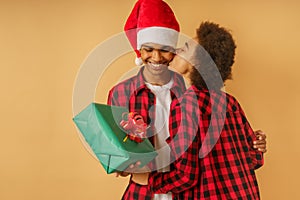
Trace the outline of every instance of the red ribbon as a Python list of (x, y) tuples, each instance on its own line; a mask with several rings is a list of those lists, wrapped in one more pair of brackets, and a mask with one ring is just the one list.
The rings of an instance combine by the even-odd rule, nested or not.
[(126, 131), (127, 135), (124, 139), (123, 142), (127, 142), (126, 141), (128, 137), (129, 139), (139, 143), (143, 141), (144, 138), (146, 138), (146, 133), (147, 125), (144, 121), (141, 115), (140, 115), (135, 112), (131, 112), (129, 113), (124, 113), (122, 114), (122, 118), (123, 118), (120, 123), (121, 127)]

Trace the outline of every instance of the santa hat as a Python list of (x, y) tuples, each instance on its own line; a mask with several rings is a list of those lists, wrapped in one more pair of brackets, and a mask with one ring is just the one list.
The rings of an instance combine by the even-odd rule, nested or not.
[(132, 46), (136, 53), (137, 57), (135, 63), (138, 65), (142, 65), (142, 61), (140, 57), (140, 53), (139, 51), (142, 45), (146, 43), (153, 43), (171, 47), (176, 48), (180, 28), (172, 10), (167, 3), (161, 0), (138, 0), (135, 5), (125, 24), (124, 29), (129, 40)]

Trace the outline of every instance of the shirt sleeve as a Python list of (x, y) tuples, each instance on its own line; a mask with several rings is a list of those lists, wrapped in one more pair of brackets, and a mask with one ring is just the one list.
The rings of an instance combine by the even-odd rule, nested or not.
[(155, 193), (166, 193), (170, 191), (174, 193), (179, 193), (192, 187), (196, 185), (198, 178), (200, 170), (199, 169), (199, 156), (198, 152), (199, 146), (199, 138), (195, 135), (197, 135), (198, 127), (197, 120), (192, 120), (196, 113), (191, 111), (196, 106), (191, 104), (186, 101), (182, 102), (174, 101), (171, 105), (171, 113), (169, 122), (170, 136), (167, 141), (170, 147), (171, 151), (171, 158), (173, 162), (170, 172), (162, 173), (152, 173), (149, 178), (149, 183), (151, 190)]
[(130, 98), (128, 86), (126, 83), (120, 83), (112, 88), (109, 92), (107, 102), (108, 105), (119, 106), (128, 107), (128, 103)]
[(118, 106), (118, 100), (117, 102), (114, 94), (115, 88), (112, 88), (109, 92), (107, 100), (107, 104), (109, 105), (113, 105)]
[(253, 170), (260, 168), (264, 164), (263, 153), (253, 147), (253, 143), (256, 139), (256, 136), (248, 121), (244, 112), (241, 107), (240, 105), (239, 107), (240, 111), (244, 125), (244, 129), (246, 134), (251, 158), (251, 166)]

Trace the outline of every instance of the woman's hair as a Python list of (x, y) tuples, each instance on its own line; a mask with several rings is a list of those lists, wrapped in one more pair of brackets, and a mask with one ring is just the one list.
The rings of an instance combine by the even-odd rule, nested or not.
[(225, 28), (221, 27), (217, 24), (210, 22), (203, 22), (197, 30), (197, 39), (202, 48), (197, 48), (194, 55), (199, 64), (195, 65), (191, 73), (190, 77), (192, 84), (198, 88), (221, 89), (223, 86), (225, 81), (232, 78), (231, 69), (234, 62), (235, 50), (236, 46), (231, 34)]

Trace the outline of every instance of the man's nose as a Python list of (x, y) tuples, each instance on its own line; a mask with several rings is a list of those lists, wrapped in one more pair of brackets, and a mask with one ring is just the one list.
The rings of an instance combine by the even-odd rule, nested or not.
[(156, 49), (152, 51), (152, 60), (155, 61), (161, 61), (162, 58), (161, 53), (159, 49)]

